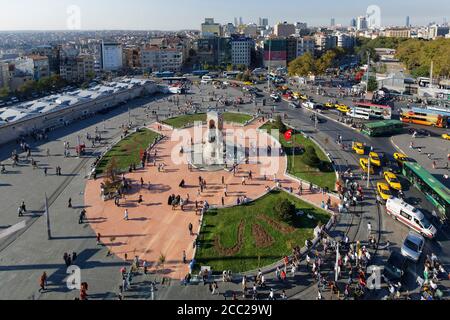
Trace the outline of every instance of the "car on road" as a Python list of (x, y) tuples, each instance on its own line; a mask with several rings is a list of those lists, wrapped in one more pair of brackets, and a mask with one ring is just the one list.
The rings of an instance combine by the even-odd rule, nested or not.
[(391, 216), (394, 219), (404, 224), (411, 229), (420, 234), (430, 239), (432, 239), (436, 236), (437, 230), (429, 221), (421, 211), (411, 205), (400, 199), (395, 197), (392, 197), (386, 201), (386, 208), (387, 214)]
[(407, 260), (404, 256), (394, 250), (389, 257), (384, 267), (383, 273), (382, 275), (385, 282), (402, 282), (404, 276), (407, 269)]
[(402, 246), (401, 250), (401, 254), (405, 257), (417, 263), (419, 260), (422, 254), (425, 243), (425, 241), (424, 237), (414, 232), (410, 232), (406, 238)]
[(323, 105), (327, 108), (331, 108), (331, 109), (335, 108), (335, 105), (333, 103), (329, 102), (328, 102)]
[(401, 163), (406, 162), (408, 160), (408, 156), (404, 154), (400, 153), (394, 153), (394, 159)]
[(299, 104), (295, 102), (290, 102), (289, 105), (289, 107), (294, 108), (292, 109), (300, 108), (300, 104)]
[(391, 192), (389, 187), (386, 183), (378, 182), (377, 185), (377, 190), (380, 197), (385, 201), (386, 201), (392, 197), (392, 192)]
[(350, 112), (351, 110), (348, 106), (342, 105), (340, 105), (336, 107), (337, 110), (342, 113), (346, 114)]
[(384, 173), (384, 177), (386, 181), (392, 189), (399, 191), (402, 191), (402, 186), (396, 174), (395, 174), (391, 172), (387, 171), (385, 172)]
[(364, 144), (359, 142), (357, 142), (353, 144), (353, 149), (356, 153), (356, 154), (360, 155), (364, 155), (365, 153), (365, 149), (366, 149)]
[(270, 97), (270, 99), (271, 97), (273, 101), (278, 102), (281, 100), (280, 96), (276, 94), (271, 94)]
[(442, 138), (446, 140), (450, 140), (450, 134), (448, 133), (445, 134), (444, 135), (443, 133)]
[(299, 99), (304, 100), (308, 100), (308, 96), (305, 95), (301, 95), (300, 94)]
[(369, 169), (369, 160), (365, 158), (361, 158), (360, 161), (360, 166), (365, 173), (371, 173), (369, 174), (374, 175), (374, 170), (372, 166), (371, 165)]
[(371, 163), (372, 164), (375, 166), (380, 167), (381, 167), (381, 160), (378, 154), (374, 152), (371, 152), (369, 155)]

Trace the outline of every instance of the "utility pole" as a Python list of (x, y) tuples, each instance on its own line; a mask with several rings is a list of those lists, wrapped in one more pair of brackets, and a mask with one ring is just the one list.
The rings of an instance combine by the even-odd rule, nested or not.
[(272, 41), (273, 40), (269, 39), (269, 57), (268, 74), (268, 92), (270, 93), (271, 84), (270, 79), (271, 62), (271, 51)]
[(51, 240), (52, 238), (51, 231), (51, 227), (49, 214), (48, 201), (47, 195), (45, 192), (45, 211), (47, 227), (48, 240)]
[(340, 242), (336, 241), (336, 254), (335, 271), (335, 282), (337, 282), (339, 277), (338, 268), (339, 270), (339, 259), (340, 255), (339, 250), (339, 243)]
[(368, 171), (367, 184), (367, 188), (370, 188), (370, 173), (371, 165), (370, 156), (369, 154), (368, 163)]
[(368, 58), (367, 66), (367, 70), (366, 87), (366, 97), (368, 93), (369, 78), (370, 80), (369, 74), (370, 76), (370, 53), (368, 50), (367, 54)]

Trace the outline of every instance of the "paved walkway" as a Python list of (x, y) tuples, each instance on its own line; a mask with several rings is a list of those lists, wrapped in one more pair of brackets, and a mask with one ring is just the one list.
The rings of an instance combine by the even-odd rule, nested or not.
[[(213, 172), (188, 171), (187, 162), (177, 165), (178, 155), (177, 150), (180, 150), (179, 141), (172, 141), (173, 130), (163, 126), (162, 134), (167, 137), (156, 146), (157, 163), (165, 163), (165, 172), (158, 172), (158, 167), (151, 165), (143, 169), (125, 176), (133, 182), (133, 188), (122, 202), (120, 207), (116, 207), (113, 201), (103, 201), (99, 196), (102, 179), (88, 181), (85, 194), (88, 218), (94, 231), (102, 235), (103, 241), (114, 254), (122, 258), (127, 254), (128, 260), (138, 255), (141, 260), (146, 260), (154, 271), (158, 264), (159, 258), (163, 253), (166, 257), (164, 274), (167, 278), (182, 279), (188, 271), (188, 266), (182, 263), (182, 255), (184, 250), (189, 261), (194, 255), (193, 243), (197, 234), (189, 234), (188, 225), (192, 224), (195, 231), (199, 230), (201, 217), (195, 214), (195, 200), (200, 204), (207, 200), (210, 206), (222, 207), (222, 196), (226, 206), (236, 205), (237, 198), (245, 196), (250, 200), (259, 198), (266, 193), (266, 187), (272, 188), (276, 186), (273, 174), (284, 188), (298, 189), (298, 182), (286, 177), (286, 161), (284, 156), (270, 156), (249, 159), (249, 164), (241, 164), (235, 176), (230, 172), (225, 171)], [(185, 200), (189, 194), (190, 201), (183, 212), (179, 207), (174, 212), (167, 200), (171, 194), (179, 195)], [(302, 198), (319, 206), (328, 196), (316, 193), (312, 194), (306, 193)], [(226, 125), (224, 129), (239, 129), (225, 139), (237, 139), (243, 128)], [(198, 186), (199, 176), (206, 180), (207, 186), (203, 193), (198, 194)], [(194, 136), (192, 128), (180, 131), (183, 137)], [(247, 126), (244, 130), (255, 130), (262, 124), (257, 122)], [(183, 149), (189, 150), (190, 139), (184, 139)], [(269, 137), (265, 137), (274, 150), (277, 143)], [(129, 213), (129, 220), (124, 222), (124, 212), (126, 208)], [(227, 187), (228, 197), (224, 195), (223, 177)], [(185, 180), (186, 185), (183, 189), (179, 187), (180, 180)], [(140, 194), (144, 201), (140, 206), (137, 202)], [(250, 139), (246, 137), (245, 146), (250, 148)], [(141, 176), (145, 183), (144, 188), (140, 187)], [(338, 199), (333, 198), (332, 203), (336, 208)], [(249, 180), (248, 175), (251, 170), (254, 179)], [(150, 128), (157, 131), (158, 125), (154, 124)], [(186, 161), (187, 153), (181, 159)], [(262, 177), (266, 173), (267, 181)], [(174, 149), (177, 154), (172, 156)], [(270, 171), (275, 168), (274, 174)], [(246, 182), (242, 184), (243, 177)]]

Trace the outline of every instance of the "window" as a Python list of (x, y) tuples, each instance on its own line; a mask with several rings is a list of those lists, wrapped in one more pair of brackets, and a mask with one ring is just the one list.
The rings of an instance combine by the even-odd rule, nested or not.
[(407, 213), (402, 210), (400, 211), (400, 215), (408, 220), (410, 220), (411, 222), (412, 217)]

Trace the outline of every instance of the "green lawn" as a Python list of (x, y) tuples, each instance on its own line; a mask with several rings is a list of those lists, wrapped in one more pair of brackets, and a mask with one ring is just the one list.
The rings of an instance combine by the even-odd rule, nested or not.
[[(207, 115), (204, 113), (200, 114), (184, 115), (178, 117), (170, 118), (162, 122), (175, 128), (182, 128), (189, 125), (193, 125), (195, 121), (200, 121), (205, 122)], [(232, 122), (242, 124), (252, 119), (252, 116), (244, 114), (238, 113), (223, 113), (224, 121), (228, 122)]]
[[(204, 218), (204, 223), (199, 237), (200, 246), (196, 256), (197, 268), (201, 266), (211, 266), (216, 273), (225, 270), (231, 270), (236, 273), (254, 270), (271, 264), (279, 260), (285, 255), (291, 255), (293, 247), (298, 246), (303, 247), (306, 239), (312, 239), (314, 229), (320, 220), (325, 225), (329, 219), (328, 213), (312, 206), (282, 191), (275, 191), (253, 203), (243, 206), (209, 211)], [(287, 225), (278, 218), (273, 208), (281, 199), (288, 199), (295, 204), (297, 209), (306, 213), (301, 217), (297, 217), (292, 227)], [(253, 235), (255, 224), (257, 229), (261, 230), (272, 240), (258, 245), (257, 238)], [(235, 247), (238, 242), (239, 225), (243, 222), (245, 223), (241, 245), (232, 253), (222, 251)], [(310, 220), (306, 214), (312, 214), (316, 220)], [(277, 224), (267, 222), (267, 217)]]
[(140, 165), (140, 151), (147, 149), (150, 144), (154, 142), (154, 141), (159, 135), (151, 130), (143, 129), (138, 132), (132, 134), (127, 137), (121, 141), (116, 145), (108, 152), (106, 154), (100, 162), (97, 168), (97, 174), (101, 174), (105, 173), (107, 167), (113, 158), (117, 160), (118, 169), (122, 171), (128, 170), (130, 164)]
[[(288, 156), (288, 173), (303, 180), (310, 182), (320, 187), (324, 188), (326, 187), (330, 190), (335, 190), (336, 178), (336, 174), (331, 169), (329, 172), (319, 171), (318, 169), (310, 167), (303, 162), (304, 155), (298, 154), (293, 155), (292, 147), (295, 140), (295, 147), (301, 146), (305, 148), (308, 146), (313, 146), (320, 160), (326, 164), (326, 167), (332, 167), (330, 162), (326, 155), (311, 139), (307, 138), (301, 134), (294, 134), (291, 144), (287, 142), (283, 134), (280, 134), (280, 141)], [(276, 129), (272, 123), (268, 123), (260, 129), (266, 129), (270, 135), (272, 129)]]

